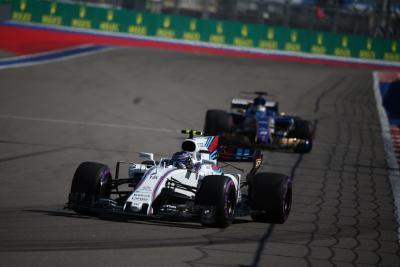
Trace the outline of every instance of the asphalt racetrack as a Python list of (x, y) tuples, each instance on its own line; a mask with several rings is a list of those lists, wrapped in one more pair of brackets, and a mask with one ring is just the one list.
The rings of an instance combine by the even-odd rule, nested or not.
[[(84, 57), (42, 65), (0, 70), (0, 266), (282, 266), (400, 266), (400, 251), (397, 235), (395, 211), (372, 86), (372, 75), (370, 70), (338, 68), (318, 65), (236, 58), (136, 48), (122, 48)], [(292, 213), (284, 225), (253, 223), (249, 217), (238, 220), (228, 229), (203, 228), (198, 223), (184, 222), (139, 220), (117, 220), (81, 216), (64, 209), (73, 174), (80, 161), (98, 161), (113, 166), (117, 160), (139, 161), (138, 151), (155, 152), (157, 156), (168, 156), (179, 148), (182, 137), (178, 132), (184, 128), (202, 129), (205, 111), (212, 108), (228, 109), (231, 98), (237, 97), (239, 91), (267, 90), (278, 99), (282, 111), (309, 119), (315, 123), (315, 142), (313, 152), (305, 155), (271, 152), (265, 154), (264, 170), (286, 173), (294, 177), (294, 191)]]

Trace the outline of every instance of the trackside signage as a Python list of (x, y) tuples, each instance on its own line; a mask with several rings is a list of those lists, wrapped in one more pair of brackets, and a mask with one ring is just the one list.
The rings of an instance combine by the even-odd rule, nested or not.
[(78, 8), (78, 16), (75, 14), (77, 13), (76, 10), (75, 10), (74, 15), (71, 20), (70, 26), (80, 28), (92, 29), (93, 25), (92, 21), (88, 15), (88, 10), (90, 13), (90, 9), (89, 9), (84, 5), (80, 5), (75, 7), (76, 8), (74, 9)]
[(148, 25), (147, 27), (148, 22), (147, 21), (152, 19), (150, 18), (144, 14), (140, 13), (132, 14), (132, 15), (130, 19), (131, 20), (128, 26), (128, 32), (135, 35), (141, 35), (145, 36), (148, 35)]
[(62, 25), (63, 19), (60, 13), (61, 12), (57, 12), (58, 5), (57, 2), (51, 2), (50, 5), (41, 17), (41, 23), (45, 24)]
[(22, 0), (17, 3), (14, 3), (13, 11), (12, 14), (12, 18), (13, 20), (31, 22), (32, 20), (32, 16), (31, 7), (30, 3), (28, 4), (27, 0)]
[(269, 27), (266, 28), (262, 27), (262, 32), (260, 36), (261, 37), (259, 41), (258, 42), (258, 46), (259, 48), (276, 50), (280, 48), (279, 47), (277, 32), (278, 34), (280, 32), (275, 29), (277, 28)]
[(127, 10), (89, 6), (82, 3), (77, 4), (53, 1), (9, 0), (5, 3), (12, 3), (12, 20), (22, 22), (29, 22), (78, 28), (130, 34), (138, 36), (145, 36), (186, 41), (235, 46), (243, 49), (254, 48), (263, 50), (276, 51), (299, 52), (314, 55), (332, 56), (340, 58), (352, 58), (370, 60), (381, 60), (395, 62), (400, 62), (400, 40), (331, 33), (281, 27), (273, 27), (268, 25), (243, 23), (208, 19), (201, 19), (182, 16), (156, 14)]

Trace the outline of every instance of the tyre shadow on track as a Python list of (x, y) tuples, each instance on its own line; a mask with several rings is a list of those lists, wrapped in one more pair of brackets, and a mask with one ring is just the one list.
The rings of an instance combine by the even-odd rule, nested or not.
[[(199, 225), (193, 225), (193, 223), (198, 223), (198, 221), (191, 219), (193, 220), (174, 218), (159, 218), (155, 219), (150, 217), (130, 215), (126, 216), (110, 214), (92, 215), (85, 215), (66, 210), (61, 211), (55, 210), (29, 209), (22, 211), (27, 212), (40, 213), (47, 216), (52, 216), (72, 218), (80, 219), (93, 220), (101, 220), (113, 222), (125, 223), (138, 224), (155, 225), (160, 226), (181, 228), (196, 229), (205, 229), (211, 227), (207, 227)], [(235, 219), (233, 224), (240, 224), (253, 222), (251, 220)]]

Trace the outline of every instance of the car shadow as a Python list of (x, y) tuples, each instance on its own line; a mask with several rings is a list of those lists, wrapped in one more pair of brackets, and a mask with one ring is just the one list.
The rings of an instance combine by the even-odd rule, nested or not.
[[(121, 223), (142, 224), (162, 226), (167, 227), (171, 227), (193, 229), (204, 229), (211, 228), (200, 225), (198, 221), (193, 219), (169, 218), (155, 218), (143, 216), (128, 215), (108, 214), (104, 214), (90, 215), (80, 214), (73, 211), (67, 209), (61, 210), (55, 210), (33, 209), (25, 209), (24, 212), (40, 213), (47, 216), (53, 216), (71, 218), (89, 220), (100, 220), (116, 222)], [(241, 219), (235, 219), (233, 224), (239, 224), (248, 223), (252, 221)], [(195, 222), (198, 225), (194, 225)]]

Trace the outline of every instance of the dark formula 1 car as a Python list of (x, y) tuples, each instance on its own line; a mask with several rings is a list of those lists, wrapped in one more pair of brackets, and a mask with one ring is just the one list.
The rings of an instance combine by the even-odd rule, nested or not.
[[(235, 217), (250, 215), (254, 221), (274, 223), (285, 223), (290, 211), (292, 194), (292, 181), (287, 175), (274, 173), (258, 172), (262, 159), (261, 153), (253, 150), (243, 154), (239, 161), (253, 162), (252, 169), (243, 182), (241, 174), (223, 172), (223, 166), (218, 166), (219, 136), (208, 136), (194, 137), (195, 131), (189, 131), (190, 137), (182, 142), (182, 150), (177, 152), (170, 158), (165, 158), (155, 161), (152, 153), (140, 153), (147, 160), (141, 163), (128, 163), (128, 177), (120, 177), (120, 167), (123, 162), (117, 162), (114, 180), (108, 166), (99, 163), (89, 162), (84, 162), (80, 164), (74, 175), (68, 200), (67, 207), (79, 213), (93, 215), (113, 214), (120, 216), (145, 216), (159, 219), (163, 217), (177, 217), (198, 220), (205, 226), (228, 227)], [(242, 187), (248, 187), (247, 193), (242, 192)], [(223, 160), (230, 160), (228, 153)]]
[(220, 135), (224, 143), (234, 146), (247, 146), (259, 149), (278, 149), (291, 150), (298, 153), (307, 153), (311, 151), (312, 147), (313, 137), (310, 122), (298, 117), (278, 113), (278, 103), (273, 101), (267, 101), (265, 92), (255, 92), (256, 97), (252, 100), (248, 99), (233, 99), (231, 103), (231, 112), (227, 112), (222, 110), (208, 110), (206, 114), (204, 129), (204, 135)]

